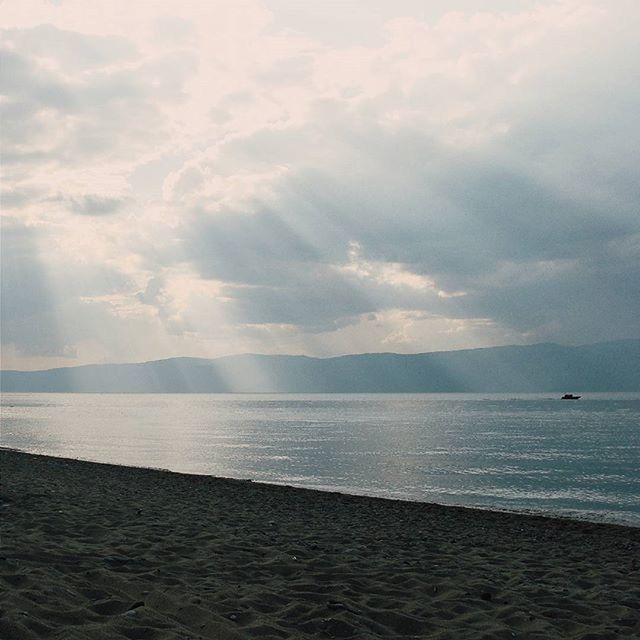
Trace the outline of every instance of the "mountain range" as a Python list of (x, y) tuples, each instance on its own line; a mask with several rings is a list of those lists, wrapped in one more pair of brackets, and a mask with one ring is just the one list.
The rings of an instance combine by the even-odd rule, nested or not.
[(180, 357), (143, 363), (90, 365), (35, 371), (1, 371), (0, 388), (3, 392), (124, 392), (145, 393), (198, 392), (202, 393), (237, 392), (318, 392), (322, 393), (385, 392), (489, 392), (640, 391), (640, 339), (579, 346), (564, 346), (553, 344), (496, 347), (454, 351), (413, 354), (375, 353), (323, 358), (280, 355), (241, 355), (210, 359)]

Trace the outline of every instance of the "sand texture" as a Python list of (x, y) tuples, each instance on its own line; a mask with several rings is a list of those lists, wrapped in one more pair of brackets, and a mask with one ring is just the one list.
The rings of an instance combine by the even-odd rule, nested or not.
[(0, 451), (2, 522), (0, 639), (17, 640), (36, 638), (74, 639), (297, 638), (531, 638), (594, 639), (640, 638), (640, 529), (359, 497), (221, 479), (36, 456), (6, 450)]

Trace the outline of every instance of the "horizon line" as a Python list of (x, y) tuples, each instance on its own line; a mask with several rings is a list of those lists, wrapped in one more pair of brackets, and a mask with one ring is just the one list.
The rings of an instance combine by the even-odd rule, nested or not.
[(195, 356), (173, 356), (149, 360), (129, 362), (99, 362), (53, 367), (41, 369), (5, 369), (0, 366), (0, 373), (33, 373), (103, 366), (130, 366), (150, 364), (175, 360), (199, 360), (211, 362), (225, 359), (246, 357), (303, 358), (318, 360), (328, 360), (351, 357), (378, 355), (413, 356), (449, 353), (456, 353), (494, 349), (519, 348), (546, 346), (556, 346), (564, 348), (576, 348), (632, 341), (640, 341), (640, 337), (636, 338), (624, 338), (587, 343), (573, 344), (562, 344), (555, 342), (542, 342), (522, 344), (509, 344), (478, 347), (469, 347), (458, 349), (427, 351), (404, 353), (388, 351), (372, 352), (348, 353), (329, 356), (315, 356), (304, 354), (273, 353), (269, 354), (248, 352), (211, 357)]

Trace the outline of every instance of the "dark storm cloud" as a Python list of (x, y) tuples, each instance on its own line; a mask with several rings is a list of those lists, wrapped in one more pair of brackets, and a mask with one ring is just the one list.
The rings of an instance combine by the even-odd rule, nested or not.
[[(637, 255), (622, 255), (611, 247), (628, 244), (634, 254), (640, 227), (640, 215), (630, 215), (629, 196), (638, 190), (634, 167), (640, 166), (637, 149), (628, 148), (619, 163), (627, 167), (611, 181), (608, 166), (594, 167), (571, 185), (528, 162), (539, 152), (536, 145), (523, 149), (522, 127), (479, 152), (467, 153), (436, 144), (433, 137), (410, 128), (386, 128), (338, 117), (338, 131), (313, 124), (295, 133), (282, 132), (282, 146), (274, 129), (230, 145), (220, 164), (290, 162), (305, 148), (308, 167), (287, 173), (275, 186), (276, 202), (266, 211), (229, 211), (198, 221), (192, 228), (183, 248), (203, 276), (252, 286), (234, 293), (246, 322), (288, 322), (306, 327), (354, 321), (359, 314), (393, 308), (416, 309), (461, 318), (485, 317), (532, 336), (569, 341), (585, 341), (634, 335), (633, 318), (640, 316), (640, 298), (637, 294)], [(380, 263), (400, 263), (406, 270), (431, 277), (442, 290), (468, 293), (450, 300), (381, 282), (327, 271), (326, 265), (346, 265), (348, 241), (359, 242), (364, 259)], [(590, 117), (558, 113), (554, 125), (557, 136), (555, 153), (562, 158), (579, 152), (581, 162), (589, 163), (583, 140), (591, 136), (595, 159), (618, 148), (605, 132), (592, 131)], [(607, 197), (593, 198), (591, 189), (605, 185)], [(313, 161), (341, 156), (331, 167)], [(324, 140), (317, 157), (309, 141)], [(574, 132), (569, 140), (559, 138), (566, 126)]]
[(187, 229), (188, 233), (183, 246), (183, 251), (195, 264), (203, 276), (239, 284), (276, 284), (282, 282), (299, 268), (304, 268), (304, 263), (320, 260), (320, 255), (317, 249), (307, 241), (296, 235), (295, 230), (274, 213), (266, 211), (255, 215), (232, 212), (222, 213), (208, 219), (196, 214), (197, 218)]
[(290, 272), (289, 279), (280, 285), (262, 286), (235, 289), (229, 288), (228, 293), (234, 300), (234, 319), (241, 323), (256, 324), (284, 324), (295, 325), (310, 333), (329, 331), (347, 325), (354, 321), (357, 315), (376, 311), (380, 305), (380, 301), (369, 298), (365, 290), (344, 278), (332, 273), (316, 273), (312, 276), (303, 272), (296, 275)]
[(471, 310), (479, 314), (489, 314), (498, 321), (524, 332), (532, 332), (538, 339), (551, 339), (568, 343), (596, 341), (637, 335), (640, 310), (640, 261), (621, 261), (610, 256), (608, 260), (588, 259), (578, 261), (570, 268), (555, 275), (541, 276), (533, 280), (489, 288), (480, 288), (470, 306)]

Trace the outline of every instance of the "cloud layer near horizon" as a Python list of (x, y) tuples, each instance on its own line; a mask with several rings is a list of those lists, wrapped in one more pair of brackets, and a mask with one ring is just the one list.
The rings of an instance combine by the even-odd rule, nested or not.
[(595, 1), (529, 2), (487, 2), (480, 13), (461, 0), (457, 11), (438, 12), (439, 3), (365, 3), (304, 10), (295, 2), (162, 2), (130, 4), (125, 2), (29, 2), (3, 2), (2, 87), (3, 156), (2, 309), (3, 367), (26, 368), (101, 361), (133, 361), (180, 355), (214, 356), (242, 352), (330, 354), (366, 351), (417, 351), (540, 341), (578, 343), (637, 336), (640, 313), (640, 81), (640, 45), (633, 27), (640, 15), (636, 3)]

